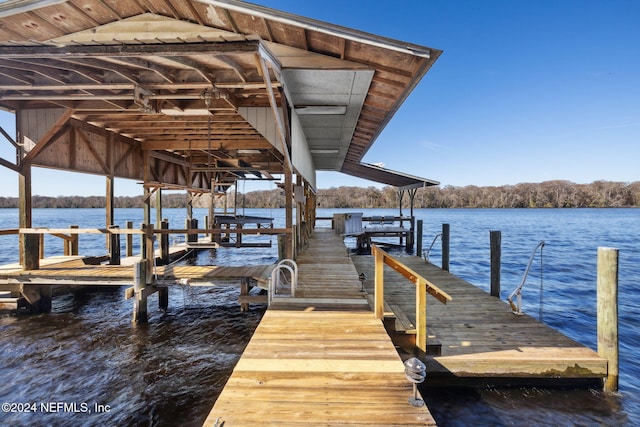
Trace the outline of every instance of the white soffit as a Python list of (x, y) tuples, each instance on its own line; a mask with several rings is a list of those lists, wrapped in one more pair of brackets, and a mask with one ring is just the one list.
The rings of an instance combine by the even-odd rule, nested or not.
[(298, 114), (316, 169), (337, 171), (341, 169), (374, 74), (373, 70), (360, 69), (356, 70), (318, 69), (284, 69), (282, 79), (291, 103)]

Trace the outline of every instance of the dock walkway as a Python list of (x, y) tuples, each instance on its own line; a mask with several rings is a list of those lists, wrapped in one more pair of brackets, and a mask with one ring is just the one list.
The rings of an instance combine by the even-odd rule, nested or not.
[[(532, 379), (598, 379), (607, 375), (607, 361), (592, 350), (527, 315), (517, 316), (512, 313), (509, 305), (479, 288), (416, 256), (399, 256), (399, 260), (438, 287), (452, 296), (453, 300), (444, 305), (427, 298), (427, 317), (428, 341), (436, 341), (440, 346), (440, 355), (427, 355), (427, 367), (428, 379), (438, 375), (461, 378), (480, 377)], [(411, 322), (415, 320), (415, 286), (385, 265), (385, 301), (389, 307), (399, 308)], [(353, 263), (370, 278), (365, 285), (372, 293), (374, 273), (374, 263), (371, 256), (353, 256)]]
[(417, 426), (436, 425), (427, 407), (417, 408), (410, 406), (407, 399), (412, 396), (412, 385), (405, 377), (403, 364), (382, 323), (374, 317), (366, 301), (357, 272), (348, 255), (341, 236), (328, 229), (316, 229), (307, 249), (299, 258), (299, 283), (295, 298), (276, 298), (267, 311), (205, 422), (205, 426), (223, 425), (228, 426), (257, 425), (300, 426)]

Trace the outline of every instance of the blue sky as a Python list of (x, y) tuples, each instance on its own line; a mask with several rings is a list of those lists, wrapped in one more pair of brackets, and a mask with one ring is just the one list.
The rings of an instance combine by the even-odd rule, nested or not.
[[(401, 0), (394, 2), (366, 0), (335, 0), (311, 1), (289, 0), (253, 0), (257, 4), (380, 35), (444, 50), (443, 54), (396, 114), (363, 160), (370, 163), (383, 162), (386, 167), (439, 181), (444, 185), (500, 185), (560, 179), (581, 183), (603, 180), (631, 182), (640, 180), (640, 0), (566, 0)], [(40, 170), (34, 171), (33, 194), (54, 196), (64, 194), (99, 195), (104, 194), (104, 178)], [(375, 185), (337, 173), (319, 173), (318, 188), (344, 185)], [(0, 196), (17, 196), (17, 180), (14, 173), (0, 167)], [(118, 180), (116, 195), (138, 195), (141, 187), (130, 181)], [(0, 138), (0, 156), (13, 160), (12, 147)], [(13, 134), (13, 120), (2, 114), (0, 125)]]

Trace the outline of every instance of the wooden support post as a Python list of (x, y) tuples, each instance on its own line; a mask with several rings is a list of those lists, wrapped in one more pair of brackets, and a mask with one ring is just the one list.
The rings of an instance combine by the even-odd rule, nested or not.
[(293, 259), (296, 259), (298, 254), (298, 250), (297, 241), (295, 237), (295, 235), (296, 237), (298, 232), (298, 228), (297, 224), (294, 224), (293, 227), (293, 232), (292, 247)]
[(286, 234), (286, 238), (285, 251), (287, 259), (295, 259), (293, 244), (294, 239), (293, 236), (293, 183), (292, 170), (285, 166), (284, 177), (285, 203), (285, 227), (289, 230)]
[(608, 373), (603, 385), (603, 391), (612, 392), (618, 391), (619, 369), (618, 310), (618, 259), (619, 253), (618, 249), (599, 247), (597, 255), (597, 346), (599, 355), (608, 360)]
[(278, 259), (280, 260), (285, 259), (286, 255), (286, 236), (284, 235), (277, 235), (278, 249)]
[(426, 281), (422, 278), (417, 278), (416, 283), (416, 346), (422, 353), (426, 354), (427, 344), (427, 288)]
[[(77, 256), (79, 253), (79, 234), (72, 234), (69, 240), (65, 240), (65, 255)], [(77, 225), (70, 225), (69, 228), (72, 229), (77, 229), (80, 227)]]
[[(247, 296), (249, 293), (250, 288), (249, 283), (249, 278), (245, 277), (241, 279), (240, 293), (241, 297), (243, 296)], [(241, 312), (245, 312), (249, 310), (249, 303), (245, 302), (241, 302)]]
[(144, 188), (143, 195), (143, 221), (146, 225), (151, 223), (151, 202), (150, 204), (151, 193), (149, 189), (148, 188)]
[[(64, 256), (69, 256), (71, 253), (71, 240), (64, 239), (63, 242), (63, 252)], [(73, 237), (73, 235), (70, 236)]]
[[(110, 261), (109, 262), (110, 265), (120, 265), (121, 261), (120, 240), (120, 234), (116, 232), (117, 233), (110, 233), (109, 236), (110, 241), (109, 246)], [(120, 226), (114, 225), (108, 227), (109, 230), (114, 230), (118, 231)]]
[(35, 234), (22, 234), (22, 241), (23, 263), (22, 261), (23, 270), (27, 271), (39, 269), (40, 249), (40, 239), (41, 235)]
[(449, 272), (450, 260), (450, 224), (442, 224), (442, 234), (441, 238), (442, 248), (442, 269)]
[(147, 283), (147, 278), (148, 262), (143, 260), (135, 263), (134, 266), (134, 290), (135, 294), (134, 298), (133, 323), (145, 323), (148, 321), (147, 306), (147, 297), (144, 291)]
[(167, 287), (158, 287), (158, 299), (159, 309), (164, 311), (165, 313), (168, 309), (169, 301), (169, 288)]
[[(125, 246), (126, 256), (129, 257), (133, 256), (133, 235), (131, 234), (127, 234), (126, 237), (126, 242)], [(133, 229), (133, 222), (131, 221), (127, 221), (126, 224), (126, 229)]]
[(194, 196), (192, 192), (187, 191), (187, 197), (186, 210), (188, 220), (193, 218), (193, 200)]
[(384, 311), (384, 255), (374, 246), (372, 246), (372, 250), (374, 257), (375, 274), (374, 289), (374, 311), (376, 318), (383, 319)]
[(423, 224), (423, 220), (417, 220), (416, 241), (416, 256), (421, 258), (422, 254)]
[[(194, 218), (186, 218), (185, 221), (185, 228), (188, 229), (197, 229), (198, 227), (198, 220)], [(197, 242), (198, 240), (198, 234), (188, 233), (187, 233), (185, 237), (185, 241), (188, 242)]]
[[(19, 226), (22, 228), (32, 228), (32, 185), (31, 166), (28, 164), (21, 164), (18, 176), (19, 192)], [(20, 246), (20, 261), (24, 266), (24, 254), (23, 250), (26, 245), (22, 244)], [(24, 148), (21, 146), (20, 158), (27, 154), (23, 152)], [(23, 137), (20, 135), (20, 142), (23, 142)]]
[(40, 298), (39, 309), (40, 313), (50, 313), (52, 308), (52, 286), (40, 286), (39, 290), (40, 294)]
[[(214, 233), (212, 237), (212, 241), (217, 242), (215, 243), (221, 244), (222, 242), (222, 233)], [(222, 225), (218, 223), (217, 224), (214, 217), (213, 223), (214, 221), (213, 228), (213, 229), (217, 230), (221, 230), (222, 229)]]
[(45, 238), (44, 234), (43, 234), (39, 236), (39, 248), (38, 255), (39, 259), (44, 259), (45, 257)]
[(27, 303), (28, 310), (32, 313), (46, 313), (51, 311), (52, 301), (52, 290), (51, 286), (23, 285), (21, 292)]
[(494, 230), (490, 232), (490, 245), (491, 249), (490, 253), (491, 263), (491, 276), (490, 295), (496, 297), (500, 298), (500, 291), (501, 285), (500, 281), (501, 257), (501, 232)]
[[(212, 191), (208, 208), (208, 218), (207, 223), (206, 225), (207, 229), (212, 229), (214, 228), (215, 216), (215, 208), (216, 198), (213, 192), (214, 191)], [(210, 241), (214, 243), (215, 239), (214, 234), (210, 234)]]
[[(151, 223), (151, 207), (150, 202), (151, 194), (149, 189), (145, 187), (144, 189), (143, 208), (143, 222), (141, 226), (141, 230), (145, 230), (146, 226)], [(145, 259), (147, 251), (147, 242), (144, 234), (142, 234), (140, 244), (141, 251), (140, 255), (142, 259)]]
[(144, 233), (145, 248), (144, 259), (146, 262), (146, 268), (147, 268), (145, 277), (146, 279), (146, 284), (151, 284), (153, 279), (153, 267), (155, 259), (154, 240), (155, 240), (154, 229), (154, 224), (150, 224), (143, 228)]
[(161, 228), (162, 218), (162, 188), (161, 190), (160, 188), (156, 190), (156, 198), (155, 202), (156, 214), (156, 220), (155, 224), (156, 228)]
[(238, 231), (236, 234), (236, 247), (238, 248), (242, 247), (242, 234), (241, 232), (243, 228), (243, 225), (240, 223), (239, 222), (236, 226), (236, 231)]
[[(166, 265), (170, 263), (169, 255), (170, 257), (169, 250), (169, 234), (160, 234), (160, 244), (161, 256), (162, 264)], [(160, 223), (161, 229), (169, 229), (169, 219), (163, 219)]]
[[(144, 234), (140, 234), (140, 255), (141, 259), (145, 259), (146, 253), (147, 253), (146, 244), (146, 239)], [(143, 233), (146, 228), (146, 223), (142, 223), (139, 228), (143, 231)]]
[(415, 217), (411, 216), (409, 221), (410, 225), (409, 232), (407, 233), (406, 244), (406, 251), (410, 253), (413, 249), (414, 244), (415, 240), (414, 241), (415, 223)]
[(412, 251), (415, 240), (414, 239), (415, 225), (414, 206), (415, 196), (417, 192), (418, 188), (408, 189), (408, 193), (410, 198), (410, 233), (407, 237), (407, 246), (406, 248), (408, 252)]
[[(106, 176), (106, 192), (105, 219), (105, 224), (107, 228), (111, 227), (115, 223), (114, 218), (114, 176)], [(106, 245), (108, 250), (111, 255), (113, 252), (111, 245), (113, 241), (109, 235), (106, 238)]]

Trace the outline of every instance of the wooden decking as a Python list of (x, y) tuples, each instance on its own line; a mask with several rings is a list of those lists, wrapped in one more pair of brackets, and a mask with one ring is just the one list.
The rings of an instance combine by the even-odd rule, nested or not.
[[(51, 257), (42, 262), (40, 268), (36, 270), (24, 271), (20, 265), (16, 264), (0, 266), (0, 284), (18, 284), (16, 283), (51, 285), (61, 284), (68, 285), (132, 285), (134, 276), (134, 271), (132, 265), (99, 265), (87, 264), (83, 258), (78, 256), (68, 257)], [(194, 285), (203, 284), (210, 284), (214, 285), (218, 282), (236, 279), (247, 278), (255, 280), (264, 287), (274, 266), (270, 265), (256, 265), (252, 266), (158, 266), (155, 271), (160, 282), (175, 282), (184, 278)]]
[(436, 425), (426, 407), (416, 408), (407, 403), (413, 388), (405, 377), (403, 364), (382, 323), (371, 313), (356, 270), (347, 253), (341, 237), (330, 230), (317, 229), (307, 250), (299, 258), (299, 286), (294, 299), (277, 298), (267, 311), (204, 425), (247, 426), (259, 425), (298, 426), (415, 426)]
[[(607, 362), (592, 350), (578, 343), (527, 315), (517, 316), (513, 314), (508, 304), (461, 279), (417, 257), (405, 256), (399, 258), (403, 263), (452, 296), (452, 301), (443, 305), (428, 297), (427, 314), (428, 341), (437, 341), (441, 346), (441, 355), (427, 355), (427, 373), (459, 377), (553, 378), (601, 378), (607, 374)], [(389, 268), (385, 266), (385, 300), (389, 307), (398, 308), (404, 313), (409, 322), (415, 322), (415, 286)], [(354, 256), (353, 260), (359, 271), (364, 271), (369, 278), (367, 288), (372, 290), (374, 273), (373, 258), (366, 256)]]
[[(49, 289), (46, 293), (61, 287), (84, 286), (134, 286), (134, 264), (140, 257), (130, 257), (123, 259), (121, 265), (96, 264), (94, 258), (77, 256), (61, 256), (40, 260), (39, 269), (26, 271), (18, 264), (13, 264), (0, 266), (0, 291), (7, 291), (9, 296), (0, 298), (0, 310), (15, 310), (27, 306), (24, 302), (24, 296), (30, 304), (34, 304), (39, 300), (38, 296), (27, 296), (28, 288)], [(243, 310), (249, 309), (249, 303), (267, 303), (267, 295), (250, 295), (251, 282), (264, 289), (268, 289), (268, 280), (275, 265), (237, 266), (159, 266), (154, 269), (154, 286), (148, 289), (153, 292), (161, 288), (167, 291), (169, 286), (240, 286), (239, 301)], [(128, 300), (135, 295), (134, 288), (130, 287), (125, 292), (125, 296)], [(40, 310), (49, 311), (51, 307), (40, 307)]]

